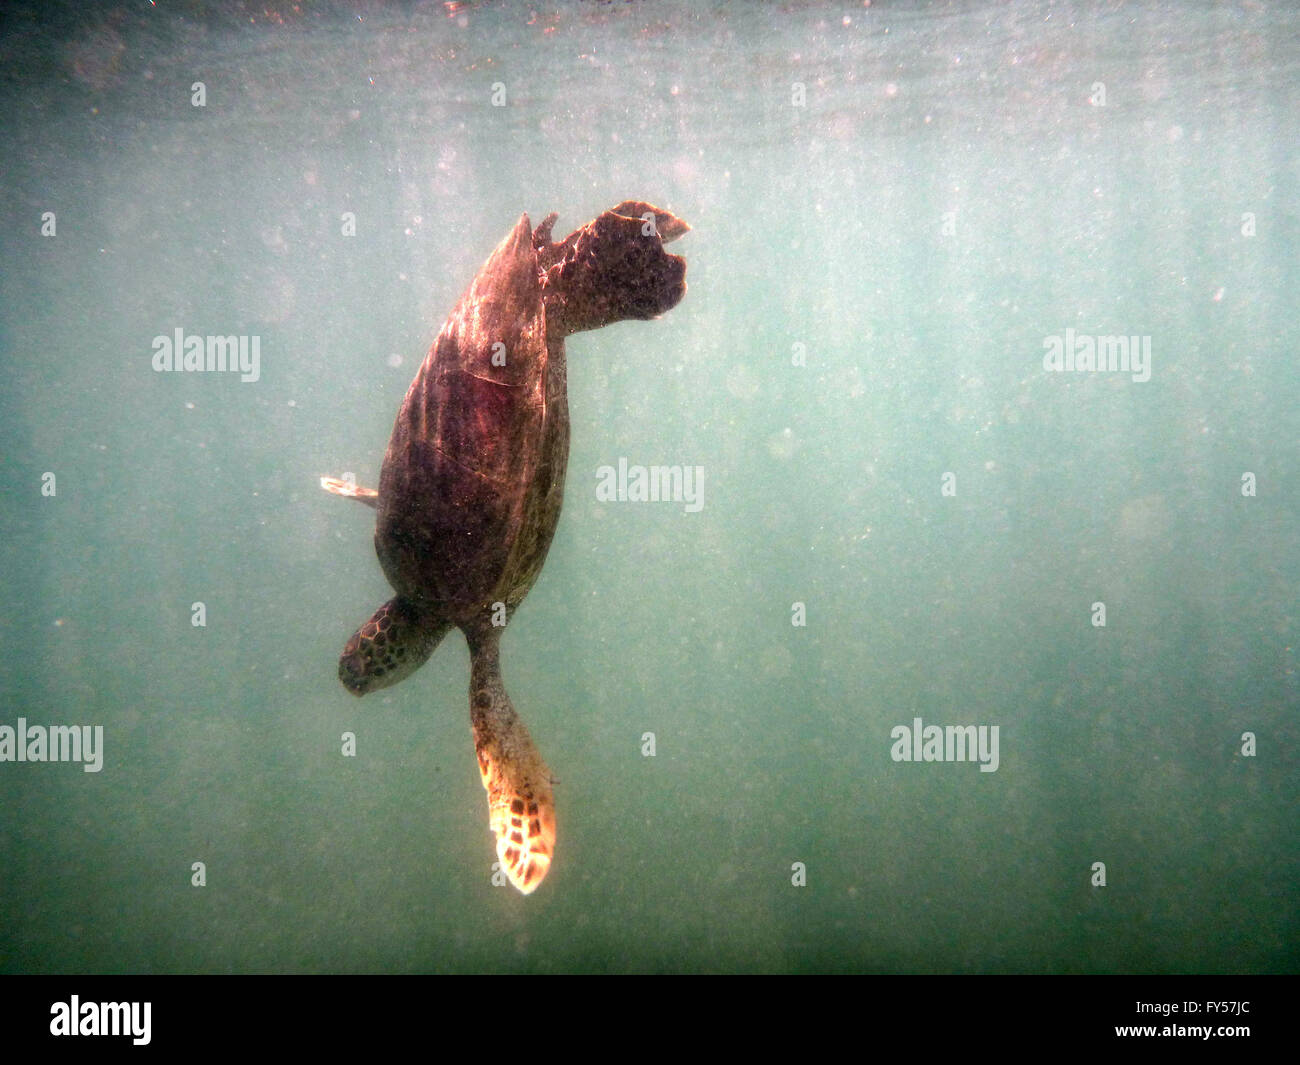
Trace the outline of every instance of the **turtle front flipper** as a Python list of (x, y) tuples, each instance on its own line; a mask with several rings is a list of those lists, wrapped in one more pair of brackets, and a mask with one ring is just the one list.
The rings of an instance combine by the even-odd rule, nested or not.
[(327, 491), (346, 498), (354, 499), (372, 508), (378, 508), (378, 492), (372, 489), (361, 487), (350, 481), (332, 477), (323, 477), (319, 478), (321, 487)]
[(490, 826), (496, 838), (496, 848), (502, 870), (521, 893), (530, 894), (547, 875), (556, 844), (556, 820), (550, 771), (504, 689), (499, 668), (499, 641), (501, 628), (489, 628), (484, 633), (466, 633), (472, 655), (470, 705), (475, 746), (482, 782), (488, 797)]
[(417, 670), (430, 656), (451, 626), (447, 623), (432, 620), (410, 600), (398, 595), (380, 607), (349, 640), (339, 660), (339, 677), (345, 688), (358, 696), (396, 684)]

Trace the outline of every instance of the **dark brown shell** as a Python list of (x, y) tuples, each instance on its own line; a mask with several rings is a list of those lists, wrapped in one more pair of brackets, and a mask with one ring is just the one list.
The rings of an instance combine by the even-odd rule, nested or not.
[(386, 576), (399, 593), (424, 603), (454, 623), (499, 600), (515, 606), (536, 579), (558, 520), (568, 445), (568, 422), (562, 337), (548, 338), (541, 277), (529, 219), (525, 214), (485, 263), (449, 316), (410, 386), (397, 417), (381, 471), (375, 545)]

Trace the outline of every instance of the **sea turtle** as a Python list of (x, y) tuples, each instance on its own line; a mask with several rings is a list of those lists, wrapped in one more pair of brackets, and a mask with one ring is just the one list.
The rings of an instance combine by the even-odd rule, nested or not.
[(396, 593), (349, 639), (339, 661), (339, 677), (348, 691), (361, 695), (402, 681), (426, 661), (452, 625), (463, 630), (471, 655), (470, 710), (475, 746), (501, 866), (515, 887), (527, 895), (546, 877), (555, 847), (555, 818), (551, 775), (504, 689), (499, 664), (499, 643), (504, 626), (538, 577), (560, 514), (569, 440), (564, 337), (626, 319), (653, 319), (675, 306), (685, 294), (685, 261), (662, 248), (690, 227), (668, 212), (639, 201), (624, 201), (558, 243), (552, 242), (553, 212), (534, 231), (526, 213), (492, 253), (448, 317), (417, 373), (398, 412), (375, 492), (335, 478), (321, 478), (322, 487), (377, 509), (375, 546), (384, 573)]

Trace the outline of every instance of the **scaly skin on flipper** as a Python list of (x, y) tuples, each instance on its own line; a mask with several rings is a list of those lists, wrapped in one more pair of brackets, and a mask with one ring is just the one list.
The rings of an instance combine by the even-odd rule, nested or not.
[(449, 623), (430, 618), (411, 601), (398, 596), (385, 603), (350, 638), (339, 660), (339, 678), (346, 688), (358, 696), (393, 685), (415, 672), (429, 657), (451, 627)]
[(502, 869), (518, 890), (528, 895), (543, 881), (550, 866), (556, 840), (556, 822), (551, 774), (504, 689), (499, 666), (499, 642), (502, 629), (489, 625), (466, 632), (472, 654), (470, 694), (471, 716), (475, 747), (483, 785), (487, 793), (490, 824)]
[(470, 710), (476, 753), (501, 867), (517, 889), (528, 895), (545, 879), (555, 853), (556, 825), (552, 778), (506, 692), (500, 674), (499, 644), (503, 627), (540, 575), (560, 515), (569, 444), (565, 337), (622, 320), (655, 318), (678, 304), (685, 292), (685, 261), (662, 248), (691, 228), (672, 214), (639, 200), (626, 200), (558, 242), (552, 241), (553, 213), (534, 229), (524, 214), (485, 262), (444, 323), (410, 385), (394, 423), (376, 492), (335, 478), (321, 478), (322, 488), (377, 509), (374, 544), (382, 569), (397, 594), (353, 635), (339, 661), (340, 680), (357, 696), (398, 682), (423, 664), (451, 625), (463, 629), (471, 652)]

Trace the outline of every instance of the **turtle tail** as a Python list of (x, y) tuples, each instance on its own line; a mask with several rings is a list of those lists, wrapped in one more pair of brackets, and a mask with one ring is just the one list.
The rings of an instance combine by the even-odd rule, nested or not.
[(565, 336), (629, 319), (646, 320), (660, 316), (676, 305), (685, 294), (685, 259), (664, 252), (663, 244), (684, 234), (690, 227), (672, 214), (639, 201), (624, 201), (570, 236), (547, 254), (558, 258), (547, 270), (544, 291), (549, 331)]
[(501, 628), (488, 627), (478, 632), (466, 632), (471, 654), (470, 712), (478, 764), (488, 798), (490, 827), (495, 835), (499, 864), (513, 885), (523, 894), (530, 894), (547, 875), (555, 848), (556, 824), (551, 775), (529, 733), (507, 695), (500, 675), (499, 648)]

